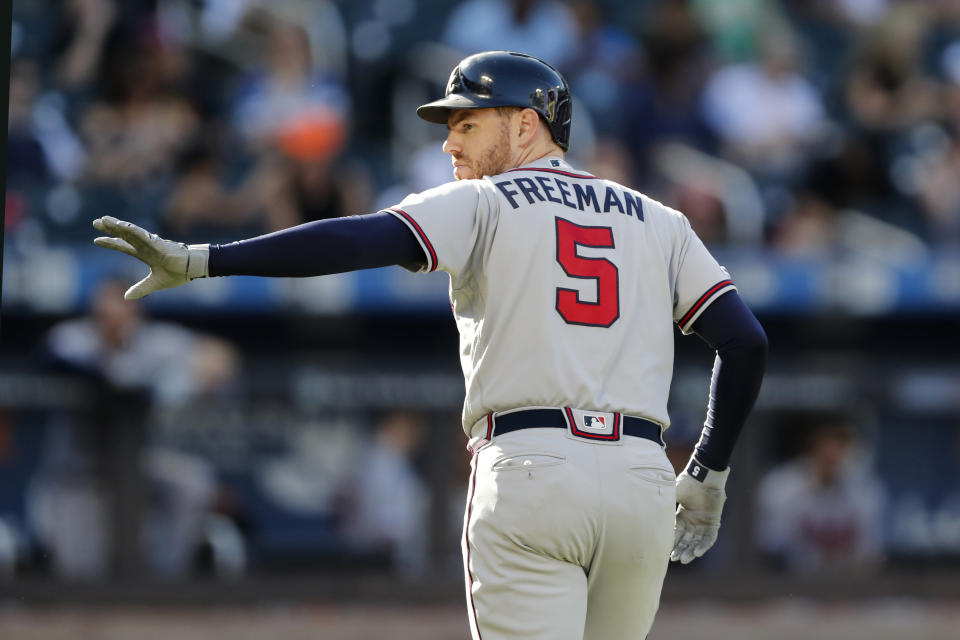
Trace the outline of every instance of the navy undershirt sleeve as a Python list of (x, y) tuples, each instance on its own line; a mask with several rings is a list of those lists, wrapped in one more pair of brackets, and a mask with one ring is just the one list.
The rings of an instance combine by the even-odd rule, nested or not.
[(711, 382), (709, 401), (705, 422), (695, 453), (697, 460), (708, 468), (720, 471), (728, 467), (733, 448), (745, 421), (757, 398), (765, 368), (767, 349), (766, 334), (753, 314), (734, 290), (724, 294), (711, 304), (694, 323), (693, 330), (717, 352)]
[(425, 263), (425, 255), (417, 240), (405, 224), (389, 213), (380, 212), (373, 214), (347, 217), (311, 222), (262, 236), (222, 245), (211, 245), (208, 266), (209, 276), (245, 275), (281, 277), (307, 277), (394, 265), (399, 265), (415, 270)]

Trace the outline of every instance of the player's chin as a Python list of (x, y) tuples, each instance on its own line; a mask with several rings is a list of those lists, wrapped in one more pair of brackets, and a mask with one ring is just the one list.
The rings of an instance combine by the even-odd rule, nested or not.
[(457, 180), (473, 179), (476, 177), (470, 167), (464, 166), (455, 166), (453, 172), (454, 178)]

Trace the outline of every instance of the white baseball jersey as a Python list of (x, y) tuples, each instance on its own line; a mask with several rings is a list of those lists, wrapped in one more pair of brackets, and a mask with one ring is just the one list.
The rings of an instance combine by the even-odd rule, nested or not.
[(460, 357), (467, 388), (462, 423), (467, 434), (487, 413), (531, 406), (571, 406), (645, 417), (668, 427), (667, 401), (673, 368), (673, 322), (688, 334), (695, 320), (720, 295), (735, 288), (726, 272), (712, 257), (682, 214), (622, 185), (577, 171), (559, 157), (547, 157), (496, 176), (454, 182), (408, 197), (390, 211), (412, 230), (428, 257), (422, 271), (445, 270), (450, 276), (450, 297), (460, 336)]

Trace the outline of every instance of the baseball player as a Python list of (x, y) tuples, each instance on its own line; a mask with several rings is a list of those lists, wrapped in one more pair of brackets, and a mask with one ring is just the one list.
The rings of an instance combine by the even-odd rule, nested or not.
[[(450, 275), (449, 295), (460, 336), (460, 354), (466, 386), (462, 423), (473, 455), (462, 541), (469, 624), (474, 639), (602, 640), (644, 638), (652, 624), (669, 558), (686, 564), (708, 550), (717, 538), (732, 447), (759, 391), (766, 355), (766, 336), (725, 271), (708, 252), (683, 215), (631, 189), (573, 167), (563, 157), (570, 141), (571, 97), (567, 83), (550, 64), (523, 54), (495, 50), (466, 57), (451, 73), (444, 98), (417, 108), (419, 117), (449, 128), (443, 148), (452, 158), (455, 181), (406, 198), (395, 206), (374, 214), (316, 222), (225, 245), (187, 245), (165, 240), (129, 223), (103, 216), (93, 226), (111, 236), (96, 238), (96, 244), (130, 254), (151, 266), (150, 274), (125, 294), (132, 299), (200, 277), (232, 275), (310, 276), (397, 264), (422, 273), (441, 269)], [(673, 371), (673, 324), (685, 334), (696, 333), (717, 352), (703, 433), (686, 469), (676, 478), (665, 454), (662, 433), (668, 426), (667, 398)]]

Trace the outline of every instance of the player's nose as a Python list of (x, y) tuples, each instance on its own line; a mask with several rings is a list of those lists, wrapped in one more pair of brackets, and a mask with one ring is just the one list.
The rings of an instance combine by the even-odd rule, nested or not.
[(455, 140), (453, 132), (450, 132), (444, 142), (442, 146), (443, 151), (449, 154), (454, 155), (462, 152), (462, 146)]

